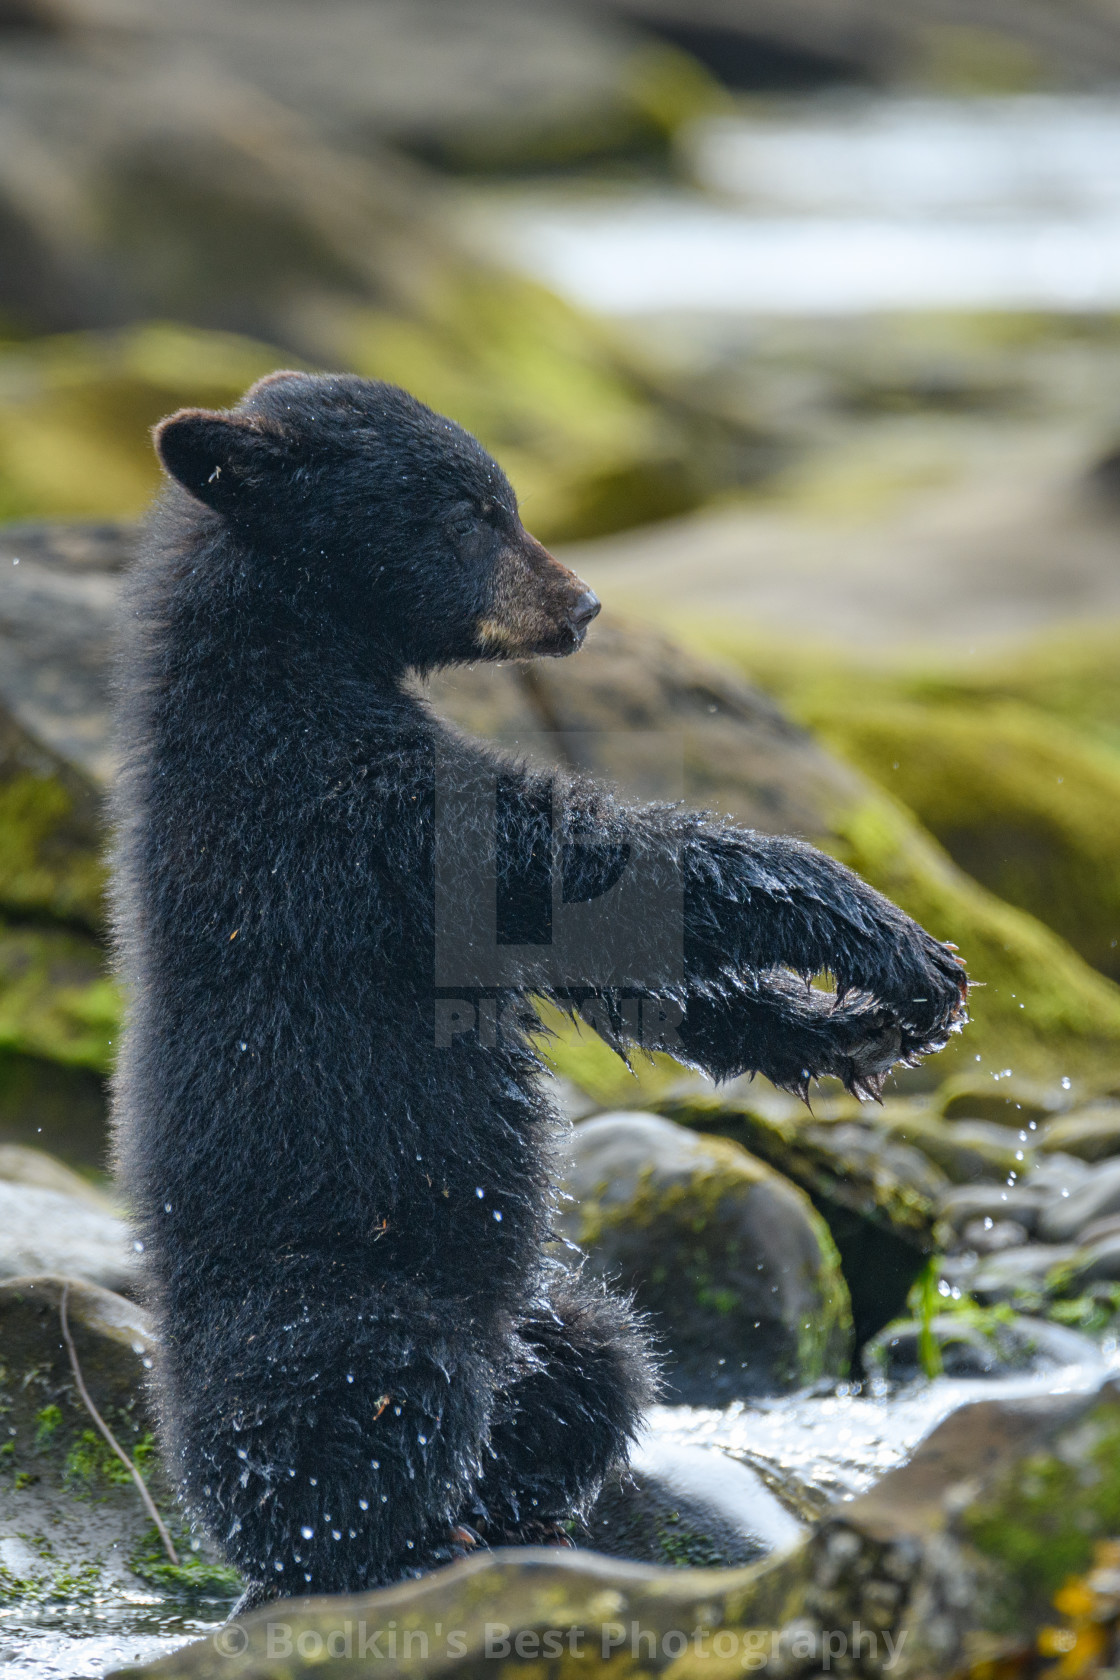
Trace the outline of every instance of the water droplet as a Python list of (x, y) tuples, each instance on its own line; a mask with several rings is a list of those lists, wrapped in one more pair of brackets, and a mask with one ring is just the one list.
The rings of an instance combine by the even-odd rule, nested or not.
[(237, 1456), (243, 1460), (247, 1459), (247, 1449), (238, 1448), (237, 1451)]
[(374, 1470), (378, 1470), (380, 1467), (380, 1461), (375, 1458), (370, 1460), (371, 1466)]
[(165, 1213), (170, 1214), (173, 1210), (172, 1203), (169, 1201), (164, 1203), (164, 1209)]
[(309, 1477), (309, 1485), (314, 1487), (318, 1485), (317, 1478), (313, 1477)]
[(385, 1493), (380, 1496), (382, 1503), (388, 1503), (388, 1497)]
[(359, 1499), (358, 1503), (361, 1510), (366, 1511), (369, 1507), (368, 1500), (364, 1499)]
[(284, 1567), (283, 1562), (279, 1560), (276, 1560), (273, 1566), (276, 1572), (282, 1572)]
[(143, 1242), (139, 1240), (135, 1240), (133, 1243), (133, 1250), (138, 1253), (143, 1253), (145, 1250), (145, 1246)]
[(423, 1434), (418, 1434), (418, 1443), (425, 1446), (428, 1442), (428, 1437)]
[(355, 1379), (353, 1373), (346, 1373), (346, 1380), (348, 1384), (353, 1384)]
[(239, 1050), (243, 1052), (247, 1051), (248, 1046), (246, 1041), (240, 1041), (239, 1044)]
[(503, 1216), (501, 1211), (495, 1210), (493, 1213), (493, 1219), (498, 1222), (502, 1221)]
[(314, 1537), (314, 1531), (312, 1527), (305, 1525), (300, 1530), (302, 1538), (309, 1540)]
[(481, 1187), (476, 1187), (475, 1194), (480, 1199), (484, 1197), (485, 1193), (484, 1189)]
[(333, 1528), (331, 1532), (333, 1540), (337, 1541), (341, 1539), (341, 1531)]

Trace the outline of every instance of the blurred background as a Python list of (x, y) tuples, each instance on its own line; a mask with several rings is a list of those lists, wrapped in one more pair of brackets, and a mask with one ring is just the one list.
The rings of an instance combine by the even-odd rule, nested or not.
[[(712, 1405), (846, 1380), (1045, 1372), (1115, 1355), (1120, 1281), (1120, 9), (1115, 0), (0, 0), (0, 1278), (57, 1272), (132, 1293), (136, 1261), (106, 1187), (106, 1096), (122, 1002), (107, 971), (103, 807), (113, 773), (107, 666), (120, 580), (158, 478), (147, 429), (180, 404), (225, 405), (276, 366), (345, 369), (398, 382), (477, 433), (510, 471), (528, 526), (595, 585), (605, 609), (578, 660), (442, 674), (432, 686), (437, 708), (502, 741), (548, 731), (555, 755), (643, 794), (679, 756), (688, 800), (825, 846), (962, 951), (976, 980), (972, 1025), (942, 1055), (892, 1083), (879, 1110), (824, 1088), (810, 1112), (763, 1083), (716, 1093), (663, 1058), (628, 1069), (600, 1041), (559, 1028), (548, 1049), (576, 1127), (568, 1233), (639, 1294), (676, 1361), (676, 1397)], [(712, 1437), (745, 1464), (772, 1422), (770, 1476), (800, 1521), (873, 1480), (961, 1395), (885, 1411), (835, 1446), (835, 1411), (758, 1413)], [(716, 1240), (682, 1202), (638, 1206), (662, 1166), (672, 1185), (699, 1132), (732, 1222)], [(595, 1210), (604, 1181), (632, 1200), (631, 1248)], [(27, 1420), (26, 1488), (39, 1481), (51, 1437), (41, 1409)], [(785, 1210), (766, 1227), (750, 1197), (763, 1182)]]
[(147, 428), (180, 403), (225, 404), (275, 365), (345, 368), (398, 381), (478, 433), (509, 469), (530, 527), (579, 567), (608, 603), (596, 639), (579, 662), (535, 672), (473, 672), (437, 683), (438, 703), (485, 733), (557, 728), (566, 753), (642, 790), (643, 766), (588, 731), (667, 730), (683, 741), (687, 797), (825, 844), (964, 951), (978, 980), (973, 1029), (910, 1084), (1006, 1074), (1095, 1096), (1120, 1087), (1120, 671), (1120, 11), (1099, 0), (345, 0), (0, 0), (0, 1136), (45, 1143), (87, 1169), (104, 1165), (104, 1088), (120, 1001), (104, 971), (100, 805), (112, 771), (104, 675), (119, 571), (158, 479)]

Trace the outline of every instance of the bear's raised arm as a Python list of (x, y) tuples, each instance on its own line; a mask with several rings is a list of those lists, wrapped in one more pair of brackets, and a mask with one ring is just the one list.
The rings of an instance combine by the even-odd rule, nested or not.
[[(558, 947), (550, 986), (546, 957), (536, 977), (557, 1000), (569, 1004), (615, 1044), (626, 1039), (671, 1051), (720, 1079), (756, 1070), (795, 1090), (821, 1074), (834, 1074), (860, 1095), (876, 1095), (890, 1067), (939, 1049), (964, 1016), (968, 980), (957, 956), (842, 864), (801, 841), (757, 833), (670, 806), (628, 807), (591, 782), (528, 777), (502, 807), (506, 832), (500, 846), (506, 858), (541, 857), (548, 801), (566, 908), (602, 904), (599, 940), (617, 937), (616, 972), (580, 988), (570, 952)], [(635, 1006), (630, 993), (645, 993), (675, 1006), (662, 1012)], [(827, 971), (836, 978), (835, 994), (811, 988), (807, 981)]]

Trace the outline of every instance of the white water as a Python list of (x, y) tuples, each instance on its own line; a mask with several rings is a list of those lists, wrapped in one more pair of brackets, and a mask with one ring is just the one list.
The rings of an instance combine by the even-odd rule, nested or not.
[(1099, 96), (956, 100), (853, 96), (786, 103), (767, 115), (720, 120), (697, 127), (685, 147), (696, 188), (658, 189), (643, 186), (578, 193), (524, 189), (491, 201), (481, 220), (511, 260), (583, 306), (613, 314), (684, 310), (771, 314), (841, 314), (882, 309), (977, 308), (1108, 310), (1120, 307), (1120, 98)]

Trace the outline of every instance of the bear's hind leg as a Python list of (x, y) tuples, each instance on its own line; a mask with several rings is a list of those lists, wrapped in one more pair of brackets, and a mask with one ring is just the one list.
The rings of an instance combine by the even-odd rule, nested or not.
[(518, 1333), (538, 1363), (499, 1397), (490, 1437), (491, 1452), (473, 1506), (464, 1514), (490, 1545), (547, 1543), (559, 1537), (560, 1524), (585, 1516), (609, 1470), (623, 1459), (658, 1388), (654, 1362), (645, 1338), (626, 1302), (586, 1278), (563, 1274), (550, 1288), (548, 1300), (518, 1323)]
[(418, 1573), (456, 1555), (458, 1515), (476, 1482), (492, 1403), (491, 1356), (453, 1328), (463, 1317), (459, 1303), (425, 1303), (406, 1283), (364, 1298), (336, 1283), (333, 1299), (324, 1285), (296, 1301), (251, 1299), (213, 1312), (189, 1339), (182, 1334), (186, 1312), (176, 1313), (161, 1361), (162, 1402), (173, 1459), (178, 1461), (187, 1502), (249, 1586), (240, 1608), (287, 1594), (360, 1592)]

